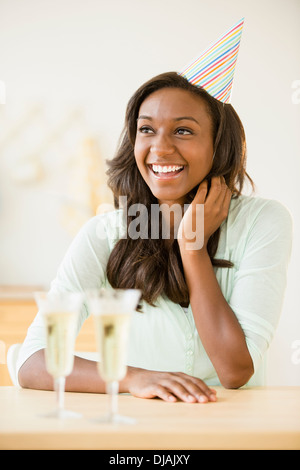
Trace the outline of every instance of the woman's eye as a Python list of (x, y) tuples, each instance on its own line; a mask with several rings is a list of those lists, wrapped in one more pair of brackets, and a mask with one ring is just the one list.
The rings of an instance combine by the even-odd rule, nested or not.
[(182, 128), (178, 128), (176, 131), (177, 134), (182, 135), (192, 135), (193, 133), (190, 129)]
[(143, 126), (139, 128), (139, 132), (142, 133), (147, 134), (152, 133), (154, 132), (152, 128), (148, 126)]

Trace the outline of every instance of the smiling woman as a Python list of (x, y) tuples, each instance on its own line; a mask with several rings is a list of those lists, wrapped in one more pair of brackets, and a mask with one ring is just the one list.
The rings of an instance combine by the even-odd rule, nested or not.
[[(209, 387), (221, 384), (228, 388), (237, 388), (246, 384), (263, 384), (264, 357), (274, 334), (280, 313), (286, 282), (286, 275), (291, 246), (291, 217), (285, 207), (278, 202), (241, 195), (245, 180), (252, 182), (246, 171), (246, 146), (243, 126), (233, 107), (210, 96), (203, 88), (194, 86), (184, 77), (172, 72), (156, 76), (138, 89), (128, 103), (123, 135), (115, 157), (109, 162), (108, 183), (114, 194), (116, 211), (96, 216), (85, 225), (72, 244), (51, 287), (52, 292), (70, 291), (97, 288), (138, 288), (142, 293), (140, 305), (132, 320), (128, 356), (128, 373), (120, 385), (120, 390), (144, 398), (158, 397), (171, 402), (181, 399), (188, 403), (216, 401), (215, 391)], [(38, 314), (28, 333), (19, 358), (19, 380), (23, 387), (51, 388), (52, 384), (45, 370), (42, 316)], [(104, 383), (98, 376), (96, 364), (81, 358), (75, 358), (74, 369), (66, 382), (66, 390), (104, 392)], [(180, 208), (179, 237), (153, 236), (153, 208)], [(139, 234), (132, 234), (136, 213), (133, 208), (142, 208), (148, 219)], [(203, 244), (191, 250), (187, 227), (202, 231)], [(198, 228), (197, 217), (199, 207), (203, 208), (203, 224)], [(81, 316), (80, 325), (90, 313), (86, 307)], [(117, 205), (124, 199), (129, 210)], [(159, 231), (163, 226), (162, 216), (159, 220)], [(169, 228), (175, 221), (170, 217)]]
[[(236, 196), (241, 194), (245, 179), (251, 180), (245, 171), (246, 157), (246, 149), (244, 129), (240, 120), (231, 105), (224, 106), (208, 94), (204, 89), (193, 86), (183, 77), (174, 72), (170, 72), (154, 77), (137, 90), (128, 104), (123, 139), (114, 159), (108, 162), (109, 185), (114, 193), (116, 206), (120, 197), (126, 195), (128, 206), (139, 203), (146, 206), (149, 214), (149, 232), (151, 228), (150, 214), (152, 204), (165, 203), (170, 205), (190, 203), (194, 198), (200, 183), (205, 179), (210, 185), (212, 177), (223, 176), (229, 192)], [(108, 280), (115, 287), (134, 287), (142, 289), (144, 299), (152, 305), (156, 298), (164, 292), (172, 301), (184, 305), (189, 304), (189, 293), (184, 276), (181, 257), (177, 243), (170, 244), (161, 239), (152, 240), (150, 234), (147, 240), (120, 240), (111, 254), (107, 265)], [(213, 265), (221, 267), (232, 267), (231, 260), (215, 259), (220, 234), (219, 225), (209, 238), (207, 249)], [(161, 275), (157, 277), (156, 266), (158, 259)], [(174, 167), (182, 167), (182, 171), (168, 171)], [(129, 214), (128, 225), (133, 221)]]

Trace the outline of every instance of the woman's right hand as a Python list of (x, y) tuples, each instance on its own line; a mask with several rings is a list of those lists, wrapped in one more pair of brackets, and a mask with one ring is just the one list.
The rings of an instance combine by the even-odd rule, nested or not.
[(124, 382), (124, 386), (126, 382), (126, 388), (133, 396), (141, 398), (153, 398), (157, 397), (168, 402), (175, 402), (179, 399), (187, 403), (200, 403), (215, 402), (217, 399), (215, 390), (208, 387), (202, 380), (180, 372), (160, 372), (128, 367), (128, 372)]

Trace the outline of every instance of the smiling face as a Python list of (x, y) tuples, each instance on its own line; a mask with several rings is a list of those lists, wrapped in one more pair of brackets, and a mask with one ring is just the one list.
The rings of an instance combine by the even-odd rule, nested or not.
[(207, 109), (206, 103), (199, 97), (188, 91), (177, 88), (162, 88), (148, 96), (140, 106), (137, 124), (137, 131), (134, 149), (135, 158), (140, 173), (153, 194), (158, 199), (159, 203), (184, 203), (187, 194), (205, 178), (212, 166), (213, 156), (213, 136), (212, 121)]

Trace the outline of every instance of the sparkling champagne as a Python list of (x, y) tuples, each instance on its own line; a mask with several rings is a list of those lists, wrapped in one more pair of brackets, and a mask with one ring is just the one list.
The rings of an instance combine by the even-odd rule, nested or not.
[(46, 336), (47, 342), (45, 354), (46, 360), (46, 366), (48, 371), (54, 378), (65, 377), (69, 375), (72, 371), (74, 362), (74, 350), (76, 335), (76, 326), (77, 314), (73, 312), (49, 312), (44, 315), (46, 326)]
[(104, 381), (109, 382), (122, 380), (126, 373), (126, 359), (128, 335), (131, 314), (121, 313), (123, 314), (110, 314), (96, 315), (94, 316), (96, 332), (96, 336), (98, 344), (98, 349), (100, 353), (100, 359), (98, 363), (98, 369), (100, 374)]

